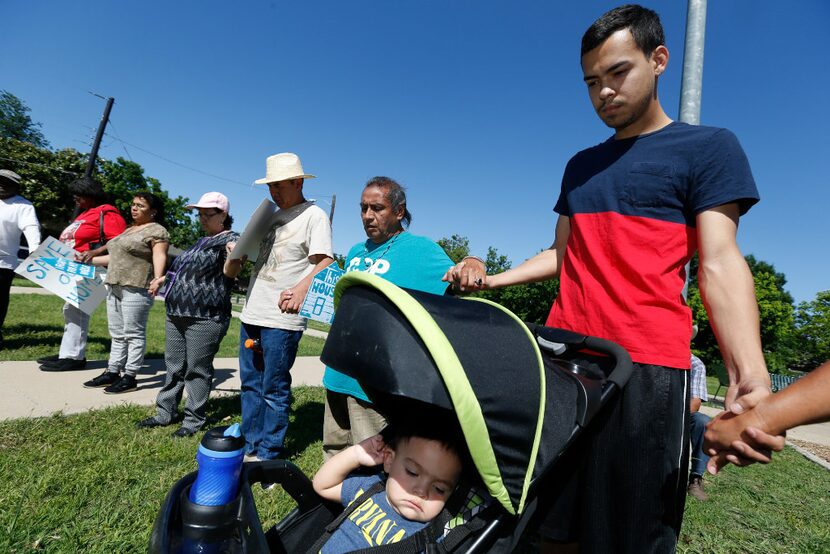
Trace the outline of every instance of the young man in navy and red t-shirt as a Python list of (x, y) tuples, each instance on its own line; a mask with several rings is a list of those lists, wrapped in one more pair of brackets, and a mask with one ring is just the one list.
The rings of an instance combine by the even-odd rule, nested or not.
[[(601, 120), (616, 131), (613, 137), (574, 156), (567, 165), (555, 211), (559, 214), (553, 246), (513, 269), (488, 277), (480, 260), (468, 257), (444, 276), (463, 290), (508, 286), (560, 277), (560, 290), (546, 324), (616, 341), (629, 351), (636, 368), (625, 390), (600, 414), (577, 449), (572, 471), (541, 529), (546, 541), (543, 551), (560, 551), (561, 543), (577, 542), (582, 552), (674, 552), (682, 518), (688, 461), (688, 375), (690, 357), (691, 313), (682, 296), (686, 264), (697, 250), (700, 256), (699, 287), (731, 378), (725, 407), (741, 412), (771, 392), (759, 335), (759, 320), (752, 275), (735, 241), (739, 217), (760, 199), (745, 155), (735, 136), (728, 130), (674, 122), (664, 113), (657, 96), (657, 84), (669, 58), (658, 14), (639, 6), (622, 6), (603, 15), (583, 35), (581, 55), (583, 74), (591, 102)], [(766, 461), (765, 452), (745, 450), (738, 461)]]

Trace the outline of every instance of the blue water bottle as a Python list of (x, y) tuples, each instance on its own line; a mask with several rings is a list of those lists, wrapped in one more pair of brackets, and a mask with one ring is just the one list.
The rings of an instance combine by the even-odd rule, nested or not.
[(239, 479), (243, 462), (245, 441), (241, 434), (239, 423), (226, 427), (217, 427), (206, 432), (200, 444), (196, 457), (199, 468), (197, 477), (190, 490), (189, 500), (195, 504), (203, 506), (218, 506), (228, 504), (236, 498), (239, 485)]

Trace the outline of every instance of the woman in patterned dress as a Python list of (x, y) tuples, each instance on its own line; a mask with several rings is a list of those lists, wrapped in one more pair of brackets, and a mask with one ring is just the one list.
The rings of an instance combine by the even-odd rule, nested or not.
[(139, 429), (170, 425), (179, 421), (178, 405), (185, 390), (187, 395), (181, 427), (172, 434), (176, 437), (184, 437), (192, 435), (202, 428), (206, 418), (205, 413), (214, 374), (213, 359), (228, 328), (231, 316), (231, 288), (234, 280), (224, 276), (223, 267), (227, 253), (227, 245), (238, 240), (238, 234), (231, 230), (232, 219), (229, 213), (229, 202), (226, 196), (218, 192), (210, 192), (203, 195), (198, 202), (186, 207), (199, 210), (199, 221), (206, 235), (176, 259), (167, 273), (161, 293), (165, 299), (167, 314), (165, 360), (167, 371), (165, 382), (157, 397), (157, 415), (138, 422)]

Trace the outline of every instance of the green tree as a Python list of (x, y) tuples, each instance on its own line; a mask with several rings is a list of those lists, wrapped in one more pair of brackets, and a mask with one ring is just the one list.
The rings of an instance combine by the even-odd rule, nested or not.
[(41, 124), (33, 122), (29, 115), (30, 109), (23, 101), (6, 90), (1, 90), (0, 95), (0, 137), (26, 142), (38, 147), (45, 148), (49, 146), (41, 130)]
[(85, 156), (74, 149), (68, 149), (53, 151), (14, 139), (0, 138), (0, 157), (4, 158), (2, 162), (2, 167), (13, 170), (22, 177), (20, 194), (34, 204), (45, 235), (57, 236), (71, 218), (74, 210), (74, 204), (66, 186), (82, 174), (86, 165)]
[(114, 161), (99, 159), (100, 173), (99, 177), (107, 193), (111, 195), (115, 206), (127, 217), (130, 212), (130, 205), (135, 194), (144, 191), (150, 192), (160, 197), (164, 203), (165, 219), (164, 224), (171, 236), (171, 243), (182, 248), (187, 247), (196, 242), (201, 234), (201, 229), (191, 210), (185, 209), (189, 199), (180, 196), (172, 197), (161, 187), (161, 183), (157, 179), (150, 177), (145, 177), (143, 167), (136, 163), (119, 157)]
[[(773, 372), (785, 371), (793, 362), (793, 341), (795, 326), (793, 298), (784, 288), (786, 281), (785, 274), (776, 271), (773, 265), (749, 255), (745, 258), (753, 276), (755, 294), (759, 311), (761, 340), (768, 369)], [(692, 311), (693, 321), (699, 326), (699, 334), (693, 342), (693, 352), (697, 355), (708, 365), (720, 363), (721, 357), (719, 348), (700, 294), (697, 278), (697, 254), (692, 261), (690, 273), (690, 284), (687, 302)]]
[(442, 247), (452, 261), (458, 264), (462, 259), (470, 254), (469, 243), (469, 239), (464, 236), (454, 234), (449, 238), (442, 238), (437, 241), (438, 245)]
[[(524, 321), (535, 323), (545, 323), (552, 303), (559, 291), (559, 279), (553, 279), (542, 282), (481, 291), (473, 295), (501, 304)], [(455, 234), (448, 238), (441, 238), (438, 243), (455, 263), (469, 255), (469, 239), (464, 236)], [(485, 261), (487, 274), (491, 275), (505, 271), (512, 267), (510, 260), (504, 255), (499, 254), (496, 248), (490, 246)]]
[(796, 312), (796, 351), (799, 355), (794, 369), (811, 370), (830, 359), (830, 289), (818, 293), (813, 301), (800, 303)]

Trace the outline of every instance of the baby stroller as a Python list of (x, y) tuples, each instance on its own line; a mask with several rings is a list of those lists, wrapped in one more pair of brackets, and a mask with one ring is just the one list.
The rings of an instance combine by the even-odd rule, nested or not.
[[(439, 296), (403, 289), (370, 274), (352, 272), (340, 279), (335, 292), (336, 315), (321, 357), (326, 364), (356, 378), (378, 409), (391, 421), (427, 410), (458, 420), (480, 481), (455, 490), (443, 513), (419, 533), (400, 542), (373, 548), (370, 552), (512, 552), (532, 516), (557, 461), (608, 400), (626, 385), (632, 369), (631, 359), (622, 347), (604, 340), (548, 327), (525, 324), (505, 308), (486, 300)], [(239, 497), (228, 509), (234, 522), (223, 530), (228, 539), (219, 552), (301, 553), (320, 550), (321, 537), (326, 537), (339, 522), (343, 508), (318, 498), (308, 478), (289, 461), (277, 460), (244, 465)], [(150, 543), (151, 552), (178, 552), (188, 529), (183, 529), (182, 502), (196, 473), (184, 477), (169, 491), (156, 521)], [(279, 483), (293, 498), (298, 506), (267, 533), (262, 529), (250, 487), (256, 483)]]

